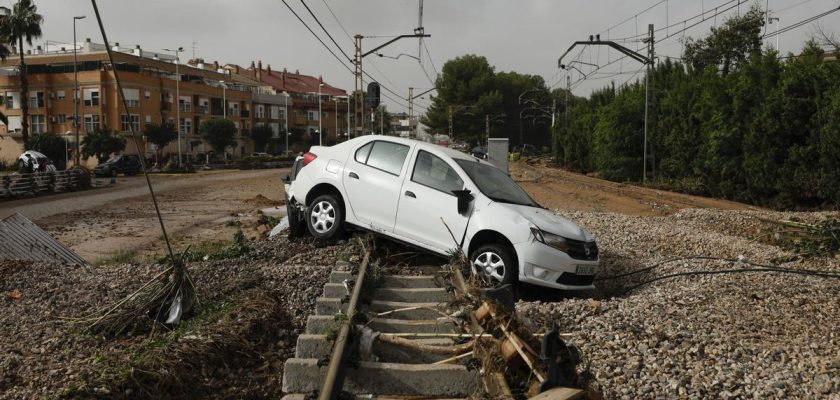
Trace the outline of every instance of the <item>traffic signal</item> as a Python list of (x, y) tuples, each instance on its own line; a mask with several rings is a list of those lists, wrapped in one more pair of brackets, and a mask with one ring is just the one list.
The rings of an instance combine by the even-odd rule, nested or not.
[(367, 87), (367, 94), (366, 98), (368, 106), (373, 109), (377, 108), (380, 103), (380, 85), (376, 82), (370, 82)]

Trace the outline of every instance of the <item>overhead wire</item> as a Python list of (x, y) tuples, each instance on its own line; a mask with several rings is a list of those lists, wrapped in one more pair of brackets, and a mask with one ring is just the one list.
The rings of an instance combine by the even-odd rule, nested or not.
[(344, 55), (346, 59), (352, 63), (352, 59), (343, 49), (336, 41), (333, 37), (320, 21), (316, 15), (312, 11), (308, 5), (306, 4), (304, 0), (300, 0), (301, 3), (306, 9), (312, 17), (325, 33), (340, 52)]

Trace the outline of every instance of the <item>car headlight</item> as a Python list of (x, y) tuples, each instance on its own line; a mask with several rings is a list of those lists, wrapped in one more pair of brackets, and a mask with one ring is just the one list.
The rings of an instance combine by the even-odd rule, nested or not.
[(543, 231), (538, 228), (532, 227), (531, 230), (532, 233), (537, 240), (551, 247), (555, 248), (564, 252), (568, 252), (569, 248), (568, 242), (561, 236), (550, 233)]

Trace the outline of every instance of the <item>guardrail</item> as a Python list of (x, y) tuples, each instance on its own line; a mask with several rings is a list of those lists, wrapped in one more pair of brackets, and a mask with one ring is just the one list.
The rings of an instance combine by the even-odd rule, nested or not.
[(56, 193), (84, 189), (90, 187), (90, 176), (83, 170), (77, 169), (63, 171), (40, 173), (14, 174), (0, 177), (0, 199), (7, 199), (31, 197), (46, 193)]

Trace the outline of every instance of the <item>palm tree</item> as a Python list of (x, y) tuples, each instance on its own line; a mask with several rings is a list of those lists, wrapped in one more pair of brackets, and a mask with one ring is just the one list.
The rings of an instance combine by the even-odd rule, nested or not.
[[(0, 40), (13, 46), (17, 46), (20, 59), (21, 99), (22, 113), (22, 137), (24, 149), (29, 149), (29, 89), (23, 46), (24, 41), (31, 47), (33, 39), (40, 38), (42, 34), (41, 27), (44, 18), (37, 12), (37, 8), (32, 0), (18, 0), (14, 5), (11, 14), (0, 18)], [(0, 59), (4, 59), (10, 54), (4, 43), (0, 48)]]

